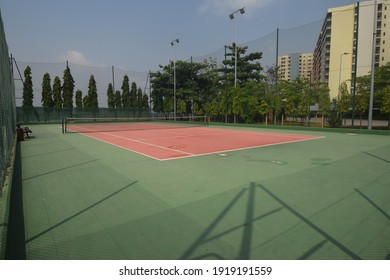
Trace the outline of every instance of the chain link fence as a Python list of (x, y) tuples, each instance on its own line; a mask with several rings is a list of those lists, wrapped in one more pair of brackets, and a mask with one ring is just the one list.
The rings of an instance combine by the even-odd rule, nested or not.
[(6, 172), (10, 158), (11, 149), (14, 142), (16, 131), (15, 91), (11, 65), (4, 30), (3, 22), (0, 13), (0, 150), (1, 148), (0, 157), (0, 195), (1, 193)]
[(33, 107), (24, 108), (22, 107), (16, 107), (16, 118), (18, 123), (27, 124), (52, 123), (60, 124), (63, 118), (145, 118), (155, 116), (158, 114), (152, 114), (151, 109), (130, 109), (114, 108), (116, 109), (108, 108), (55, 108)]

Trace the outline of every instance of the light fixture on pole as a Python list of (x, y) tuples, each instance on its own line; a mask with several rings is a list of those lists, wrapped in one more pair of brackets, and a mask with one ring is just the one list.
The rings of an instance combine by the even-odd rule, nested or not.
[[(234, 45), (235, 43), (235, 62), (234, 83), (235, 88), (237, 84), (237, 21), (235, 21), (235, 40)], [(229, 17), (232, 21), (235, 17), (235, 13), (236, 15), (239, 11), (240, 14), (244, 14), (245, 12), (245, 7), (244, 7), (235, 11), (229, 15)]]
[(345, 52), (343, 53), (341, 53), (340, 56), (340, 63), (339, 76), (339, 80), (338, 95), (338, 100), (340, 97), (340, 93), (341, 81), (342, 65), (342, 58), (344, 55), (348, 55), (351, 53)]
[(179, 43), (179, 39), (176, 39), (171, 42), (171, 46), (174, 47), (174, 62), (173, 60), (174, 66), (174, 121), (176, 121), (176, 49), (175, 45)]

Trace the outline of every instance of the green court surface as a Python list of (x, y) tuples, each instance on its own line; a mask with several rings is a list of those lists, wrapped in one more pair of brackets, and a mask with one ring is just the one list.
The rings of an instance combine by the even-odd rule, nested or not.
[(320, 139), (165, 161), (160, 161), (78, 134), (62, 134), (59, 125), (37, 125), (31, 127), (34, 137), (20, 143), (20, 156), (23, 211), (19, 247), (20, 252), (28, 259), (265, 259), (333, 259), (388, 259), (390, 255), (390, 135), (343, 133), (310, 130), (304, 131), (229, 127), (229, 129), (241, 129), (268, 132), (324, 136)]

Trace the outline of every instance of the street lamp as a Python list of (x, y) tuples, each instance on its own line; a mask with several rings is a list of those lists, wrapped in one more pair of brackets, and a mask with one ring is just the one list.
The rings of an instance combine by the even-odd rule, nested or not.
[[(234, 85), (236, 88), (237, 82), (237, 21), (235, 21), (235, 68)], [(235, 17), (235, 13), (236, 15), (239, 11), (240, 14), (244, 14), (245, 12), (245, 7), (244, 7), (235, 11), (229, 15), (229, 17), (232, 21)]]
[(180, 43), (179, 42), (179, 39), (176, 39), (171, 42), (171, 46), (174, 47), (174, 121), (176, 121), (176, 44)]
[(338, 95), (338, 100), (340, 97), (340, 93), (341, 81), (342, 65), (342, 59), (344, 55), (348, 55), (351, 53), (345, 52), (343, 53), (341, 53), (340, 56), (340, 63), (339, 76), (339, 80)]

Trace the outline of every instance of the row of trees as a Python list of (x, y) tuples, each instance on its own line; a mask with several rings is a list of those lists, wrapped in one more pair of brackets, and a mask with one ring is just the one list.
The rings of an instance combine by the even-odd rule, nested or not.
[[(74, 93), (75, 83), (68, 65), (64, 71), (62, 84), (58, 76), (54, 77), (53, 86), (51, 84), (51, 78), (49, 73), (44, 73), (42, 84), (42, 97), (41, 101), (44, 108), (74, 108)], [(110, 82), (107, 89), (107, 102), (109, 108), (142, 109), (149, 108), (149, 100), (147, 95), (142, 92), (141, 88), (137, 88), (136, 82), (132, 83), (130, 89), (129, 79), (127, 75), (125, 75), (122, 84), (122, 92), (118, 90), (114, 93), (113, 87)], [(77, 90), (75, 94), (75, 105), (77, 109), (86, 108), (99, 108), (97, 85), (93, 74), (89, 78), (88, 92), (84, 97), (81, 90)], [(23, 95), (22, 108), (29, 108), (33, 107), (33, 103), (34, 95), (33, 91), (32, 72), (30, 66), (27, 66), (24, 72)]]
[[(198, 63), (180, 61), (176, 62), (177, 106), (177, 114), (206, 114), (226, 121), (239, 119), (250, 124), (257, 121), (267, 121), (271, 119), (275, 122), (283, 116), (301, 118), (308, 117), (310, 104), (318, 103), (320, 112), (325, 115), (330, 109), (329, 89), (320, 83), (311, 83), (307, 80), (297, 79), (293, 81), (278, 81), (275, 68), (267, 68), (265, 72), (260, 62), (262, 56), (261, 52), (246, 54), (247, 47), (237, 47), (237, 82), (235, 86), (235, 53), (234, 55), (235, 45), (229, 46), (222, 67), (218, 67), (216, 61), (211, 60)], [(168, 113), (173, 111), (173, 62), (166, 66), (160, 66), (160, 70), (151, 75), (153, 111)]]
[[(260, 63), (262, 56), (261, 52), (246, 54), (247, 47), (238, 47), (237, 56), (237, 86), (234, 85), (235, 45), (229, 46), (222, 67), (218, 67), (216, 61), (211, 60), (198, 63), (180, 61), (176, 62), (176, 86), (177, 114), (187, 115), (191, 114), (200, 115), (206, 114), (212, 116), (216, 119), (228, 121), (238, 117), (240, 121), (251, 123), (261, 121), (267, 122), (271, 120), (275, 123), (287, 117), (303, 120), (310, 117), (310, 105), (317, 105), (317, 114), (325, 118), (334, 115), (339, 119), (348, 114), (359, 114), (361, 118), (368, 110), (370, 75), (358, 77), (355, 97), (350, 91), (347, 82), (341, 84), (340, 93), (336, 99), (330, 99), (328, 86), (320, 81), (312, 81), (298, 78), (291, 81), (279, 80), (275, 68), (271, 67), (264, 70)], [(169, 65), (161, 66), (159, 71), (152, 73), (151, 77), (153, 110), (157, 112), (168, 113), (172, 112), (174, 107), (173, 84), (173, 61)], [(390, 123), (390, 65), (380, 67), (376, 70), (374, 105), (384, 115), (388, 114)]]
[[(180, 61), (176, 62), (176, 84), (177, 88), (176, 101), (176, 111), (178, 115), (211, 115), (215, 120), (234, 121), (238, 119), (243, 122), (251, 123), (270, 120), (275, 123), (287, 117), (303, 120), (310, 116), (310, 105), (318, 104), (317, 114), (323, 118), (336, 115), (335, 122), (331, 124), (337, 126), (342, 117), (359, 115), (361, 120), (368, 109), (368, 103), (370, 87), (370, 75), (358, 77), (356, 83), (356, 90), (354, 96), (350, 91), (346, 82), (342, 83), (337, 99), (330, 100), (328, 87), (323, 83), (317, 81), (313, 82), (298, 78), (291, 81), (279, 80), (274, 66), (264, 70), (260, 62), (262, 56), (261, 52), (246, 54), (247, 47), (238, 47), (237, 54), (237, 84), (234, 83), (235, 45), (227, 46), (227, 52), (221, 68), (217, 66), (217, 62), (211, 59), (200, 63)], [(47, 72), (43, 77), (42, 88), (42, 106), (46, 108), (73, 108), (74, 81), (68, 65), (64, 71), (63, 82), (56, 75), (52, 88), (50, 76)], [(168, 114), (172, 113), (174, 109), (173, 77), (174, 65), (173, 62), (165, 66), (160, 66), (160, 70), (151, 74), (152, 97), (153, 111)], [(114, 91), (111, 82), (107, 89), (107, 102), (109, 108), (139, 109), (149, 108), (149, 99), (134, 82), (130, 84), (129, 78), (125, 75), (122, 82), (121, 90)], [(390, 125), (390, 65), (380, 67), (376, 70), (374, 104), (377, 113), (389, 116)], [(96, 82), (92, 74), (89, 81), (88, 92), (84, 97), (81, 91), (77, 90), (75, 96), (76, 108), (98, 108), (98, 103)], [(25, 79), (23, 91), (23, 107), (32, 107), (34, 96), (31, 75), (31, 68), (27, 66), (25, 72)]]

